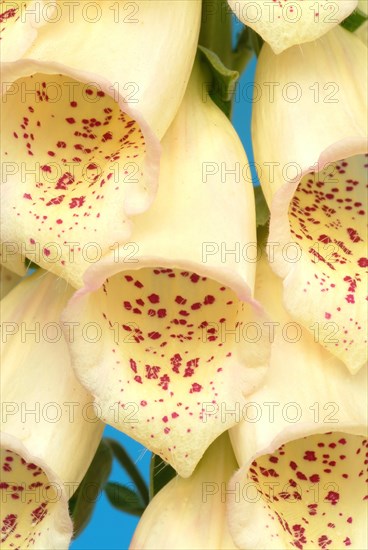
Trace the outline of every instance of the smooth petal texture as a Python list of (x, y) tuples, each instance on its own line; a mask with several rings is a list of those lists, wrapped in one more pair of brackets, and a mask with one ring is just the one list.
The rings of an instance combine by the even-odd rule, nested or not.
[(68, 350), (59, 320), (60, 313), (73, 290), (62, 280), (40, 270), (19, 284), (1, 301), (2, 333), (1, 373), (1, 399), (2, 403), (1, 442), (2, 537), (6, 548), (50, 548), (54, 549), (67, 548), (72, 532), (72, 525), (68, 515), (67, 501), (73, 494), (88, 468), (102, 435), (103, 424), (95, 415), (91, 397), (77, 380), (71, 368)]
[[(24, 256), (60, 276), (76, 287), (82, 286), (83, 272), (119, 242), (127, 241), (131, 233), (130, 217), (148, 209), (156, 195), (160, 152), (159, 141), (172, 121), (183, 97), (193, 63), (198, 39), (201, 5), (198, 0), (182, 0), (169, 6), (168, 2), (98, 2), (93, 5), (101, 17), (91, 23), (92, 14), (83, 3), (58, 2), (55, 7), (58, 18), (40, 27), (36, 40), (19, 61), (3, 64), (3, 88), (2, 107), (5, 126), (2, 130), (2, 158), (4, 173), (1, 186), (3, 215), (2, 239), (14, 244), (15, 252), (7, 258), (11, 269), (18, 255)], [(138, 11), (134, 17), (130, 9), (135, 7)]]
[[(368, 263), (366, 250), (367, 172), (367, 49), (355, 36), (341, 28), (337, 28), (315, 43), (293, 48), (276, 57), (267, 45), (261, 50), (255, 84), (263, 89), (263, 95), (254, 105), (252, 126), (255, 157), (263, 190), (271, 210), (269, 253), (272, 268), (284, 278), (284, 301), (292, 316), (313, 331), (318, 327), (321, 344), (344, 361), (351, 372), (355, 372), (366, 363), (366, 305), (365, 274)], [(265, 83), (277, 83), (273, 97), (268, 95)], [(338, 343), (329, 338), (332, 325), (338, 333)]]
[(203, 549), (232, 550), (236, 548), (228, 532), (226, 516), (226, 486), (231, 476), (238, 467), (229, 440), (227, 432), (216, 440), (207, 451), (190, 478), (184, 479), (178, 476), (169, 482), (153, 499), (144, 513), (135, 532), (129, 550), (155, 550), (159, 548), (163, 550), (194, 550)]
[(227, 0), (234, 13), (244, 24), (253, 29), (268, 43), (277, 55), (292, 46), (314, 41), (335, 27), (351, 14), (357, 6), (359, 0), (340, 0), (333, 2), (326, 0), (317, 3), (312, 0), (251, 0)]
[(40, 14), (44, 11), (47, 5), (45, 13), (47, 17), (50, 17), (54, 11), (50, 2), (43, 0), (5, 0), (1, 3), (0, 10), (0, 33), (1, 55), (1, 62), (7, 62), (14, 61), (20, 58), (31, 45), (37, 35), (37, 28), (46, 22), (44, 18), (41, 20)]
[[(71, 347), (74, 368), (79, 378), (94, 396), (106, 422), (129, 434), (172, 465), (184, 477), (189, 476), (210, 443), (236, 421), (230, 414), (223, 422), (220, 412), (223, 403), (230, 405), (244, 401), (246, 394), (261, 383), (267, 362), (267, 341), (261, 347), (253, 343), (265, 339), (258, 322), (263, 322), (263, 312), (252, 298), (255, 265), (233, 253), (236, 244), (241, 251), (246, 244), (256, 242), (253, 189), (233, 172), (224, 182), (220, 164), (232, 170), (235, 162), (244, 167), (247, 160), (239, 139), (229, 121), (210, 99), (202, 100), (204, 76), (197, 65), (195, 69), (180, 111), (163, 141), (163, 153), (159, 191), (155, 202), (149, 212), (137, 217), (132, 242), (118, 249), (87, 272), (85, 288), (77, 292), (67, 307), (64, 318), (82, 323), (94, 322), (100, 329), (96, 343), (86, 343), (79, 333)], [(211, 165), (211, 176), (204, 177), (203, 158)], [(224, 255), (224, 247), (233, 251)]]
[(3, 266), (0, 265), (0, 299), (4, 298), (10, 291), (15, 286), (16, 286), (21, 279), (21, 277), (10, 271)]
[(299, 339), (284, 329), (290, 324), (296, 325), (281, 305), (282, 289), (281, 280), (274, 275), (266, 261), (259, 263), (256, 286), (256, 297), (267, 305), (267, 311), (275, 324), (270, 367), (264, 386), (249, 397), (248, 409), (244, 414), (244, 421), (231, 430), (231, 437), (236, 457), (241, 467), (229, 484), (229, 488), (240, 487), (241, 499), (229, 501), (229, 521), (231, 534), (239, 548), (256, 550), (297, 548), (301, 550), (321, 549), (338, 550), (345, 548), (361, 549), (366, 547), (367, 521), (366, 478), (367, 450), (367, 372), (362, 370), (354, 376), (348, 373), (342, 362), (335, 358), (321, 346), (304, 330), (299, 332)]
[(3, 549), (22, 548), (61, 550), (69, 548), (73, 529), (73, 525), (68, 513), (68, 496), (60, 480), (47, 465), (29, 452), (19, 439), (14, 438), (8, 434), (1, 433), (0, 463), (1, 465), (0, 484), (2, 503), (0, 542)]

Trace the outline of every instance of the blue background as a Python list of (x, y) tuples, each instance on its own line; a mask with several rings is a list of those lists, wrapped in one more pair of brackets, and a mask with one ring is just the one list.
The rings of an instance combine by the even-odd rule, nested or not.
[[(136, 526), (138, 522), (138, 518), (118, 511), (111, 506), (104, 494), (101, 494), (97, 502), (91, 521), (83, 532), (71, 545), (71, 550), (127, 550)], [(253, 157), (250, 134), (251, 101), (239, 93), (240, 99), (234, 102), (233, 123), (240, 137), (248, 155), (249, 162), (253, 163)], [(104, 433), (105, 437), (111, 437), (117, 440), (123, 445), (139, 468), (148, 484), (149, 478), (149, 466), (151, 453), (141, 445), (130, 438), (112, 428), (107, 426)], [(238, 85), (241, 90), (248, 90), (248, 96), (251, 96), (251, 88), (247, 86), (253, 81), (256, 62), (255, 57), (249, 64), (242, 76)], [(128, 484), (130, 480), (119, 465), (115, 461), (110, 479), (123, 485)]]

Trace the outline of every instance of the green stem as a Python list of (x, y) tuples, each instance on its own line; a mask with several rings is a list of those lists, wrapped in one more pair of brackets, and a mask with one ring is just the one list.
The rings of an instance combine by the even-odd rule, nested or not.
[(231, 68), (233, 52), (232, 51), (232, 16), (226, 0), (203, 0), (201, 30), (199, 40), (199, 44), (216, 53), (227, 68)]
[(235, 51), (233, 53), (233, 65), (231, 68), (238, 71), (240, 75), (242, 74), (250, 60), (251, 60), (255, 53), (249, 44), (249, 29), (245, 27), (242, 31), (239, 37), (236, 47)]

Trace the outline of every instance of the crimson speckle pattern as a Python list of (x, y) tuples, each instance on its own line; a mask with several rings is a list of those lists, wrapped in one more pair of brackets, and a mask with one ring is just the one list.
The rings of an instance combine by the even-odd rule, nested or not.
[(16, 550), (36, 547), (45, 527), (49, 530), (49, 526), (44, 526), (44, 520), (52, 510), (57, 498), (54, 486), (51, 485), (42, 469), (33, 463), (26, 462), (21, 456), (9, 449), (1, 449), (0, 499), (2, 504), (1, 519), (1, 544)]
[(83, 246), (90, 242), (97, 243), (102, 250), (112, 244), (110, 223), (114, 222), (114, 230), (120, 231), (125, 223), (123, 202), (128, 189), (139, 181), (145, 189), (143, 167), (146, 152), (144, 138), (138, 124), (119, 108), (118, 104), (109, 96), (95, 86), (81, 83), (63, 75), (36, 74), (14, 82), (17, 92), (4, 97), (3, 107), (12, 122), (3, 133), (3, 158), (5, 162), (17, 162), (16, 173), (11, 183), (20, 187), (16, 200), (10, 189), (6, 195), (5, 204), (9, 200), (15, 203), (4, 205), (12, 211), (21, 232), (28, 231), (24, 235), (27, 254), (34, 261), (34, 251), (40, 250), (40, 259), (36, 263), (48, 268), (57, 266), (61, 268), (83, 254)]
[(320, 322), (325, 320), (337, 323), (339, 329), (339, 337), (332, 344), (334, 348), (342, 348), (344, 352), (350, 352), (358, 342), (366, 343), (365, 325), (366, 315), (362, 317), (358, 306), (368, 299), (366, 293), (366, 278), (368, 263), (366, 244), (367, 226), (366, 222), (367, 202), (367, 155), (361, 155), (327, 165), (320, 173), (312, 172), (303, 178), (291, 202), (289, 210), (290, 228), (294, 240), (300, 244), (303, 253), (314, 266), (314, 274), (303, 281), (300, 291), (314, 302), (317, 294), (321, 295), (320, 308), (325, 303), (325, 309), (320, 312)]
[[(248, 477), (256, 486), (270, 523), (266, 524), (265, 528), (270, 530), (270, 537), (280, 539), (280, 547), (295, 548), (302, 550), (313, 548), (318, 549), (340, 550), (351, 547), (358, 548), (355, 538), (362, 535), (361, 531), (368, 509), (361, 501), (367, 501), (367, 487), (368, 441), (361, 436), (338, 432), (310, 436), (282, 445), (271, 455), (265, 455), (258, 458), (253, 462), (249, 470)], [(277, 536), (271, 532), (275, 533), (274, 522), (278, 522), (280, 526)]]
[[(232, 290), (209, 278), (184, 270), (159, 267), (122, 272), (106, 280), (102, 288), (91, 296), (92, 301), (99, 306), (93, 312), (102, 311), (103, 335), (103, 356), (93, 360), (101, 365), (109, 365), (103, 386), (99, 383), (89, 388), (96, 397), (105, 403), (109, 421), (139, 440), (152, 443), (150, 448), (172, 463), (172, 454), (184, 453), (187, 458), (193, 453), (189, 442), (193, 436), (192, 429), (195, 424), (209, 437), (213, 437), (207, 423), (212, 422), (218, 434), (234, 423), (234, 417), (229, 415), (225, 422), (218, 422), (220, 415), (220, 404), (226, 402), (230, 409), (233, 402), (241, 400), (241, 387), (232, 387), (233, 370), (239, 373), (242, 365), (236, 355), (237, 349), (233, 335), (224, 338), (221, 329), (222, 324), (229, 330), (233, 330), (244, 322), (243, 312), (250, 310), (248, 304), (240, 302)], [(124, 421), (124, 411), (133, 403), (139, 405), (134, 422)], [(210, 419), (205, 413), (204, 403), (210, 403), (213, 414)], [(119, 415), (110, 414), (115, 405), (119, 407)], [(177, 450), (177, 440), (182, 443)]]

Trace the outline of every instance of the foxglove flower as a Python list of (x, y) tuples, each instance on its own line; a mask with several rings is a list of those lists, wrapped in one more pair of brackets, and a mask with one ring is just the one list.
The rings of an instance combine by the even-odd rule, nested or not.
[(198, 39), (201, 5), (198, 0), (187, 0), (169, 5), (166, 1), (118, 2), (112, 4), (101, 0), (92, 4), (56, 1), (53, 20), (39, 27), (36, 39), (18, 61), (3, 64), (3, 86), (2, 109), (3, 113), (2, 146), (3, 179), (1, 184), (3, 216), (2, 241), (15, 248), (3, 261), (12, 270), (19, 255), (26, 256), (39, 265), (63, 277), (76, 287), (81, 286), (84, 271), (118, 243), (127, 240), (131, 232), (130, 217), (148, 209), (156, 193), (160, 150), (159, 142), (174, 117), (183, 97), (192, 67)]
[(189, 476), (206, 449), (213, 440), (236, 422), (234, 415), (224, 415), (223, 407), (233, 407), (244, 402), (244, 396), (262, 382), (267, 362), (267, 344), (262, 328), (262, 311), (252, 298), (255, 270), (256, 245), (254, 199), (253, 190), (234, 169), (237, 165), (241, 171), (248, 166), (245, 152), (230, 122), (205, 93), (208, 75), (202, 74), (198, 64), (194, 71), (178, 114), (162, 143), (163, 153), (158, 195), (150, 210), (136, 218), (132, 242), (120, 247), (87, 271), (84, 288), (77, 292), (67, 307), (64, 318), (82, 323), (97, 322), (101, 328), (95, 343), (86, 344), (77, 328), (75, 341), (71, 345), (73, 365), (79, 379), (94, 396), (104, 421), (127, 433), (167, 461), (184, 477)]
[(238, 488), (242, 498), (229, 501), (229, 519), (230, 531), (238, 548), (257, 550), (296, 548), (300, 550), (313, 549), (359, 549), (367, 547), (367, 513), (366, 472), (368, 440), (367, 435), (367, 372), (362, 370), (354, 376), (348, 373), (343, 363), (326, 351), (310, 334), (295, 323), (282, 305), (282, 281), (274, 275), (266, 261), (261, 261), (257, 276), (255, 296), (267, 306), (267, 311), (273, 321), (271, 357), (270, 368), (264, 385), (249, 398), (243, 421), (231, 430), (231, 439), (240, 468), (229, 484), (229, 491)]
[[(367, 329), (365, 276), (368, 263), (366, 246), (367, 180), (367, 49), (354, 35), (339, 27), (332, 31), (315, 43), (292, 48), (276, 57), (266, 44), (260, 54), (255, 86), (264, 93), (255, 104), (252, 124), (254, 152), (262, 187), (271, 211), (269, 246), (269, 256), (272, 267), (284, 280), (284, 302), (291, 315), (313, 332), (319, 331), (320, 343), (344, 362), (352, 373), (356, 372), (366, 363), (366, 339)], [(337, 333), (338, 341), (332, 337)]]
[(103, 424), (96, 416), (88, 392), (79, 384), (72, 370), (67, 346), (59, 322), (59, 315), (72, 291), (65, 282), (41, 271), (19, 283), (1, 302), (2, 329), (1, 384), (2, 415), (1, 422), (1, 538), (2, 548), (30, 548), (59, 550), (68, 547), (73, 528), (68, 512), (68, 500), (77, 488), (88, 468), (101, 438)]
[(335, 27), (351, 14), (357, 6), (359, 0), (338, 0), (338, 2), (315, 2), (311, 0), (294, 1), (288, 0), (228, 0), (230, 6), (236, 16), (247, 26), (253, 29), (270, 45), (274, 52), (278, 54), (292, 46), (314, 41)]
[(226, 514), (226, 485), (230, 478), (238, 467), (226, 432), (216, 440), (207, 451), (190, 478), (184, 479), (178, 476), (171, 480), (153, 499), (141, 518), (130, 545), (130, 550), (155, 550), (159, 548), (163, 550), (196, 550), (201, 549), (236, 550), (228, 530)]

